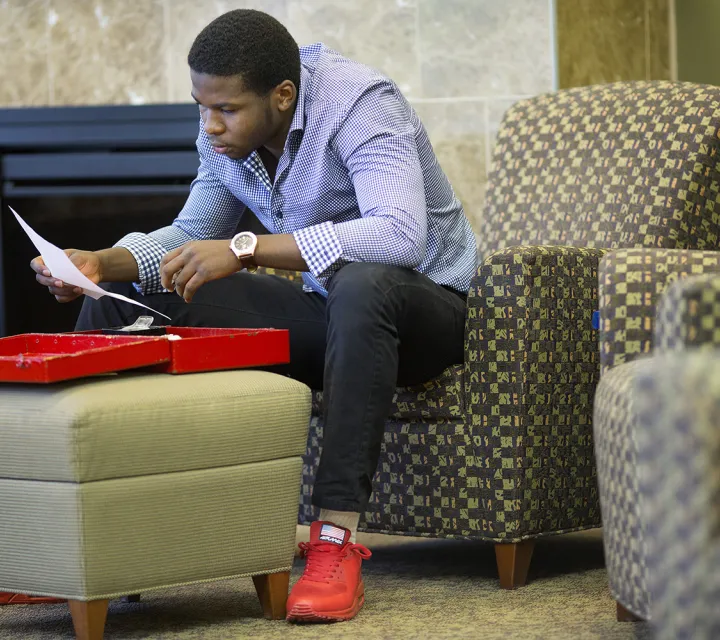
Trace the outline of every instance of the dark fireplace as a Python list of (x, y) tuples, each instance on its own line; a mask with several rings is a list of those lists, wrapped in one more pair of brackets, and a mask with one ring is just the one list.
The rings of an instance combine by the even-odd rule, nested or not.
[[(9, 204), (44, 238), (62, 248), (99, 249), (111, 246), (125, 234), (134, 231), (146, 232), (171, 223), (183, 205), (198, 166), (198, 158), (195, 146), (199, 119), (196, 105), (162, 105), (8, 109), (0, 110), (0, 336), (36, 331), (51, 332), (72, 330), (83, 299), (61, 305), (35, 281), (28, 264), (37, 252), (8, 209)], [(244, 218), (242, 227), (256, 227), (257, 221)]]

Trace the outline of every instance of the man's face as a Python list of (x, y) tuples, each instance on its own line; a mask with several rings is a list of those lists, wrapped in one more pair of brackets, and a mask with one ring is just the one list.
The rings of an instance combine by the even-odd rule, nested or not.
[(216, 153), (224, 154), (233, 159), (243, 159), (270, 141), (277, 135), (281, 122), (276, 108), (274, 92), (264, 97), (244, 88), (241, 76), (222, 77), (198, 73), (191, 70), (192, 96), (198, 104), (206, 133)]

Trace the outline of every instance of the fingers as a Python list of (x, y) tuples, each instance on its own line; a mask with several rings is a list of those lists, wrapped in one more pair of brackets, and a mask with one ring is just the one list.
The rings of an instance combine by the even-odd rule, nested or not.
[(55, 295), (56, 300), (60, 303), (65, 303), (70, 302), (78, 298), (82, 292), (81, 289), (79, 293), (73, 293), (70, 295)]
[(161, 262), (160, 273), (163, 287), (168, 290), (173, 290), (174, 288), (173, 280), (176, 273), (182, 270), (185, 265), (185, 260), (181, 253), (179, 253), (173, 257), (169, 257), (173, 253), (175, 253), (179, 250), (176, 250), (166, 255)]
[(208, 281), (206, 274), (201, 271), (196, 271), (189, 266), (187, 266), (175, 275), (172, 286), (176, 293), (188, 303), (192, 300), (195, 294), (200, 287)]
[(184, 292), (186, 284), (195, 276), (195, 272), (189, 265), (180, 269), (180, 270), (173, 274), (170, 285), (170, 290), (174, 290), (179, 296), (184, 297)]
[(200, 275), (199, 273), (195, 273), (189, 281), (184, 285), (183, 290), (181, 294), (186, 303), (190, 303), (198, 289), (205, 283), (205, 278)]
[(184, 245), (166, 253), (161, 260), (160, 265), (161, 270), (163, 266), (181, 254), (187, 245)]
[(48, 289), (51, 295), (55, 297), (57, 301), (63, 303), (72, 301), (79, 297), (82, 293), (82, 289), (78, 287), (74, 287), (69, 285), (59, 287), (55, 286), (48, 286)]
[(38, 274), (42, 274), (46, 276), (50, 276), (50, 272), (43, 260), (41, 256), (39, 256), (30, 261), (30, 268)]

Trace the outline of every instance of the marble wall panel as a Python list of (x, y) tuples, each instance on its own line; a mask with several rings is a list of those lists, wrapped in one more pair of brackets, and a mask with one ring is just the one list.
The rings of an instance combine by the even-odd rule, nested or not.
[[(186, 57), (195, 35), (211, 20), (228, 10), (248, 7), (267, 11), (284, 23), (301, 45), (320, 40), (350, 57), (379, 69), (394, 79), (423, 116), (441, 162), (475, 225), (481, 214), (491, 147), (502, 114), (515, 98), (552, 89), (550, 0), (365, 0), (356, 3), (349, 0), (0, 0), (0, 19), (19, 26), (0, 35), (0, 55), (13, 63), (3, 66), (4, 81), (0, 86), (0, 104), (124, 104), (162, 102), (190, 102), (190, 85)], [(29, 70), (16, 78), (12, 67)]]
[(648, 23), (647, 34), (649, 41), (647, 49), (648, 59), (648, 79), (654, 79), (667, 80), (671, 79), (671, 48), (670, 43), (671, 39), (670, 26), (670, 3), (675, 0), (647, 0), (647, 17)]
[(50, 87), (48, 75), (48, 19), (47, 0), (3, 0), (0, 4), (0, 55), (0, 106), (48, 105), (50, 101)]
[(421, 96), (417, 22), (417, 0), (364, 0), (360, 2), (349, 2), (345, 0), (288, 0), (288, 19), (287, 26), (301, 45), (320, 41), (348, 57), (378, 69), (396, 82), (407, 97)]
[(272, 15), (287, 26), (286, 0), (202, 0), (196, 1), (174, 0), (168, 3), (167, 20), (168, 39), (167, 43), (168, 93), (170, 102), (191, 102), (190, 92), (191, 85), (187, 63), (187, 56), (194, 39), (202, 29), (214, 19), (227, 11), (243, 8), (261, 10)]
[(556, 0), (557, 16), (557, 34), (560, 89), (564, 88), (619, 81), (670, 79), (670, 53), (669, 0)]
[(413, 105), (426, 128), (439, 162), (450, 181), (457, 196), (461, 201), (474, 229), (478, 229), (484, 204), (486, 180), (486, 104), (484, 100), (450, 103), (422, 103)]
[(425, 97), (464, 96), (473, 97), (492, 97), (534, 94), (551, 90), (553, 81), (550, 3), (546, 0), (417, 0), (419, 4), (420, 47), (422, 67), (423, 93)]
[(59, 105), (117, 103), (137, 104), (163, 102), (167, 99), (167, 69), (165, 51), (164, 4), (161, 0), (50, 0), (48, 19), (51, 25), (49, 67), (53, 103)]

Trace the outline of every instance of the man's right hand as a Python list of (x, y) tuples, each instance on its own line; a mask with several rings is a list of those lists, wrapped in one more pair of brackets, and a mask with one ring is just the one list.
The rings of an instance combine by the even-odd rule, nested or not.
[[(82, 289), (65, 283), (53, 277), (42, 258), (38, 256), (31, 261), (30, 266), (36, 273), (36, 279), (42, 286), (47, 286), (51, 294), (55, 296), (57, 301), (63, 303), (69, 302), (82, 295)], [(102, 282), (102, 261), (96, 252), (68, 249), (64, 251), (76, 267), (89, 279), (96, 284)]]

